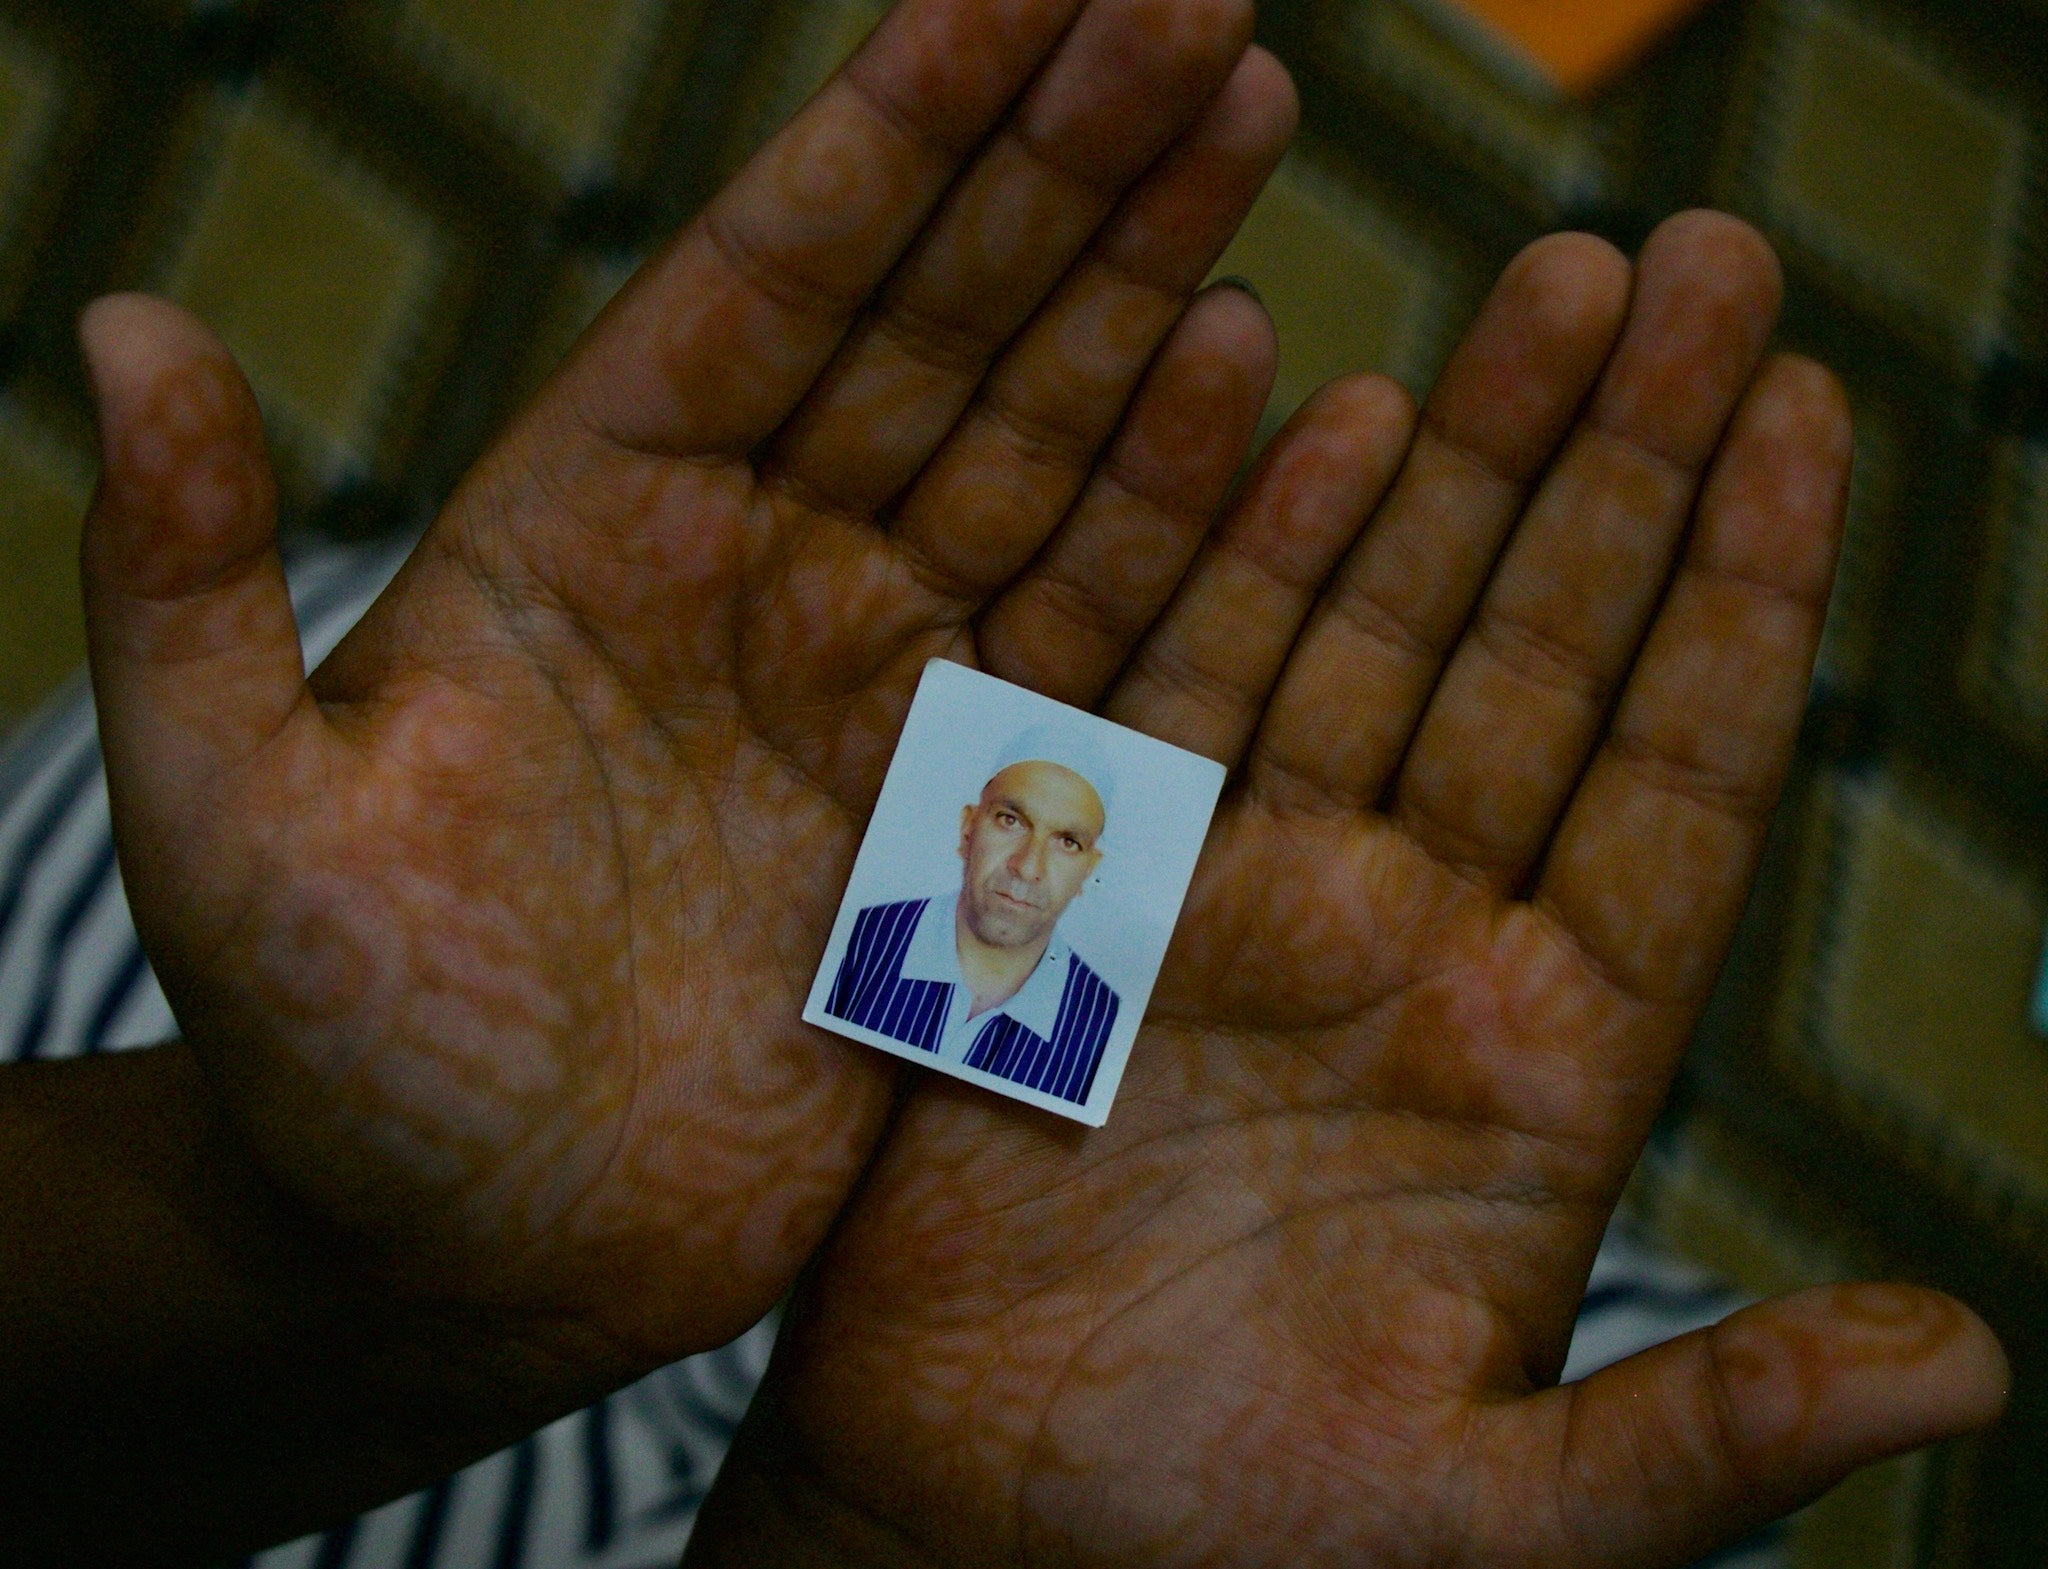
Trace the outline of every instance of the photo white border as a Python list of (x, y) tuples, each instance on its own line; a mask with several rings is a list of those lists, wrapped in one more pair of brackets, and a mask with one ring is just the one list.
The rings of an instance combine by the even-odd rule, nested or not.
[[(913, 1063), (1090, 1126), (1103, 1126), (1118, 1090), (1228, 774), (1221, 764), (951, 661), (934, 659), (926, 665), (801, 1016), (806, 1022)], [(906, 781), (934, 749), (991, 759), (1009, 737), (1046, 724), (1071, 727), (1115, 761), (1116, 796), (1104, 842), (1123, 853), (1133, 844), (1133, 829), (1118, 826), (1117, 810), (1130, 811), (1153, 789), (1181, 801), (1180, 823), (1156, 830), (1146, 849), (1151, 890), (1145, 901), (1157, 923), (1145, 973), (1108, 975), (1083, 945), (1076, 951), (1119, 997), (1118, 1017), (1105, 1044), (1086, 1103), (1071, 1102), (925, 1051), (824, 1011), (860, 912), (876, 904), (935, 895), (940, 889), (887, 895), (894, 859), (890, 828), (907, 815), (904, 803), (913, 792), (929, 792), (929, 783)], [(958, 715), (974, 714), (972, 745), (959, 738)], [(970, 804), (987, 774), (957, 804)]]

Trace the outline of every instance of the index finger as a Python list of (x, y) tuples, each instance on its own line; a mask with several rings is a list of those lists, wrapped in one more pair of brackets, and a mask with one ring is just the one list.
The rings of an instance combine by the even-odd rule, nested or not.
[[(965, 162), (1064, 37), (1087, 0), (902, 0), (859, 51), (626, 290), (576, 352), (558, 385), (596, 432), (631, 448), (679, 457), (731, 455), (748, 451), (779, 424), (818, 375), (862, 304), (894, 266)], [(1039, 89), (1084, 98), (1086, 83), (1061, 83), (1051, 68)]]

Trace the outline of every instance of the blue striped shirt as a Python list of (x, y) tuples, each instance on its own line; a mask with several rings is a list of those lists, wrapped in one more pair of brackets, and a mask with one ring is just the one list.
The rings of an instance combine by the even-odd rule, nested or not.
[(1032, 974), (1014, 997), (976, 1023), (968, 1018), (971, 995), (959, 971), (954, 930), (955, 898), (945, 897), (872, 906), (859, 913), (825, 1008), (832, 1016), (949, 1060), (1075, 1104), (1086, 1104), (1121, 1005), (1117, 994), (1055, 934)]

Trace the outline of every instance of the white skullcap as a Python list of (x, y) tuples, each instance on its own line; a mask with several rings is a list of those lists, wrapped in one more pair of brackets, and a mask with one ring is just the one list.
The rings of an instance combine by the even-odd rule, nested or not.
[(1096, 792), (1107, 819), (1115, 797), (1115, 775), (1104, 752), (1088, 734), (1077, 726), (1041, 723), (1024, 730), (998, 751), (986, 775), (989, 780), (1016, 764), (1033, 761), (1051, 762), (1069, 770), (1087, 781)]

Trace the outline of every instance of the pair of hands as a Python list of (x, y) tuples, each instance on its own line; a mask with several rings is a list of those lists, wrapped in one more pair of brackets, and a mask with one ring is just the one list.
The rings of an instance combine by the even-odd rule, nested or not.
[[(1690, 213), (1659, 229), (1636, 264), (1583, 235), (1543, 240), (1509, 267), (1422, 411), (1380, 377), (1337, 382), (1296, 415), (1219, 520), (1271, 384), (1273, 329), (1248, 294), (1198, 288), (1286, 145), (1296, 111), (1284, 70), (1250, 42), (1248, 0), (903, 0), (865, 49), (630, 287), (465, 483), (363, 624), (306, 680), (277, 554), (260, 420), (233, 363), (190, 317), (136, 296), (102, 301), (84, 324), (106, 445), (85, 551), (94, 676), (123, 870), (138, 925), (236, 1157), (416, 1322), (497, 1341), (443, 1396), (534, 1421), (744, 1328), (805, 1275), (774, 1370), (691, 1549), (702, 1561), (1678, 1563), (1797, 1505), (1857, 1465), (1991, 1419), (2007, 1376), (1989, 1332), (1948, 1299), (1904, 1288), (1844, 1287), (1771, 1303), (1564, 1390), (1553, 1386), (1592, 1254), (1727, 947), (1799, 722), (1841, 520), (1850, 439), (1839, 389), (1817, 366), (1765, 352), (1779, 293), (1769, 249), (1734, 220)], [(1110, 1126), (1086, 1134), (801, 1026), (799, 1009), (922, 664), (956, 658), (1226, 762), (1235, 770)]]

